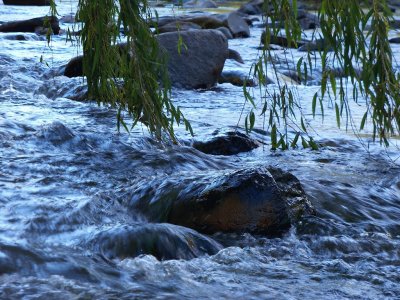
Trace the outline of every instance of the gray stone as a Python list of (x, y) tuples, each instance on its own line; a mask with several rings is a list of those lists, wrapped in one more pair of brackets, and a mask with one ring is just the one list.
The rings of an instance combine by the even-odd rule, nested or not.
[[(174, 86), (185, 88), (209, 88), (216, 84), (225, 62), (229, 55), (228, 44), (227, 40), (221, 32), (216, 30), (195, 30), (178, 33), (167, 33), (158, 35), (157, 38), (162, 49), (166, 51), (168, 58), (168, 69), (171, 81)], [(177, 48), (180, 38), (183, 43), (179, 53)]]
[(246, 21), (236, 12), (233, 12), (228, 15), (224, 21), (224, 25), (230, 30), (234, 38), (241, 37), (249, 37), (250, 35), (250, 30), (248, 25)]

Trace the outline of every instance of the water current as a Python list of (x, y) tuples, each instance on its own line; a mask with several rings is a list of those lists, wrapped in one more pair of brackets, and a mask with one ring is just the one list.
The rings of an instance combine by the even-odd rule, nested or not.
[[(44, 38), (35, 34), (21, 33), (25, 40), (15, 40), (15, 34), (1, 34), (0, 39), (0, 299), (219, 299), (399, 299), (400, 291), (400, 168), (396, 159), (400, 154), (395, 138), (387, 149), (371, 142), (368, 133), (361, 143), (352, 130), (337, 129), (334, 113), (327, 101), (324, 121), (310, 115), (311, 98), (318, 86), (300, 84), (296, 89), (315, 132), (315, 137), (323, 146), (317, 151), (298, 149), (283, 152), (269, 150), (269, 144), (250, 152), (232, 156), (213, 156), (204, 154), (190, 147), (192, 140), (206, 140), (216, 133), (232, 130), (237, 124), (244, 101), (242, 88), (223, 83), (208, 91), (173, 90), (173, 99), (191, 122), (195, 133), (193, 138), (181, 128), (176, 129), (181, 146), (163, 145), (151, 139), (145, 128), (138, 126), (130, 134), (116, 131), (116, 112), (97, 103), (70, 100), (83, 89), (83, 80), (54, 75), (57, 69), (79, 53), (79, 47), (66, 41), (66, 35), (54, 36), (49, 49)], [(151, 225), (142, 217), (124, 207), (122, 200), (135, 183), (145, 184), (155, 177), (172, 175), (176, 178), (195, 173), (244, 168), (262, 165), (278, 166), (298, 177), (317, 212), (316, 216), (308, 219), (281, 238), (269, 239), (248, 234), (223, 236), (230, 244), (215, 255), (205, 255), (185, 260), (160, 260), (150, 255), (109, 257), (96, 247), (96, 239), (106, 235), (118, 235), (155, 225), (160, 230), (180, 232), (181, 228), (165, 224)], [(246, 64), (227, 61), (224, 69), (246, 72), (255, 59), (262, 29), (255, 27), (251, 29), (251, 38), (229, 40), (230, 47), (240, 52)], [(49, 8), (4, 6), (0, 2), (0, 21), (22, 20), (47, 14)], [(60, 16), (68, 15), (76, 10), (77, 1), (57, 1)], [(252, 138), (265, 140), (262, 121), (258, 119)], [(354, 119), (362, 117), (363, 105), (354, 105)], [(292, 54), (295, 60), (303, 55), (294, 50)], [(284, 56), (285, 50), (276, 50), (276, 56)], [(161, 9), (160, 14), (171, 14), (169, 9)], [(63, 30), (72, 24), (60, 23)], [(41, 55), (47, 64), (40, 62)]]

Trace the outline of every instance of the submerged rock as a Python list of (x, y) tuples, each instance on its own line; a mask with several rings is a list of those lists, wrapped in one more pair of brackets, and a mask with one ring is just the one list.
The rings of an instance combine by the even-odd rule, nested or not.
[(247, 169), (209, 172), (184, 176), (180, 174), (173, 176), (154, 179), (145, 183), (141, 182), (134, 189), (127, 205), (136, 211), (141, 213), (151, 221), (158, 222), (166, 222), (191, 228), (204, 233), (227, 232), (246, 232), (271, 236), (280, 236), (288, 231), (292, 224), (300, 220), (303, 216), (313, 214), (314, 211), (298, 180), (294, 176), (279, 169), (271, 169), (272, 173), (265, 167)]
[(204, 255), (211, 255), (215, 254), (222, 249), (221, 245), (215, 241), (190, 229), (170, 224), (139, 224), (135, 226), (122, 226), (110, 229), (97, 234), (82, 246), (91, 248), (94, 252), (99, 252), (110, 259), (117, 258), (123, 259), (129, 257), (134, 257), (145, 254), (154, 255), (158, 260), (181, 259), (190, 259)]
[(0, 32), (42, 32), (47, 26), (48, 21), (54, 34), (59, 34), (60, 29), (59, 22), (57, 18), (52, 16), (45, 16), (43, 17), (35, 18), (27, 20), (7, 22), (0, 25)]
[(48, 141), (54, 145), (59, 145), (64, 143), (74, 138), (75, 134), (68, 128), (65, 125), (60, 122), (56, 121), (46, 127), (43, 128), (38, 134), (39, 137), (43, 138)]

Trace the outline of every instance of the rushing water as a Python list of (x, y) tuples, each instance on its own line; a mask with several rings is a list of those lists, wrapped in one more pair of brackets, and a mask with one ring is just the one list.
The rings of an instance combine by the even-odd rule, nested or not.
[[(333, 110), (327, 108), (324, 124), (308, 115), (317, 130), (316, 137), (324, 146), (318, 151), (300, 150), (272, 153), (267, 145), (251, 152), (230, 157), (205, 155), (190, 147), (191, 137), (181, 129), (176, 130), (183, 146), (165, 146), (151, 140), (144, 128), (138, 127), (130, 134), (116, 131), (115, 112), (97, 104), (70, 100), (67, 96), (76, 95), (83, 81), (51, 75), (80, 50), (64, 40), (66, 36), (54, 37), (49, 51), (45, 40), (33, 34), (24, 34), (26, 41), (14, 41), (11, 34), (0, 34), (0, 299), (115, 299), (151, 298), (160, 299), (180, 298), (307, 299), (394, 299), (400, 296), (400, 170), (395, 160), (400, 151), (394, 146), (384, 149), (365, 140), (361, 143), (352, 132), (337, 129)], [(270, 239), (248, 235), (224, 236), (230, 246), (213, 255), (204, 255), (194, 259), (160, 261), (148, 254), (137, 257), (108, 258), (92, 244), (100, 236), (149, 227), (144, 219), (132, 213), (119, 201), (137, 180), (168, 175), (251, 167), (255, 165), (269, 165), (278, 166), (295, 174), (300, 179), (318, 215), (308, 219), (282, 238)], [(207, 139), (214, 133), (228, 130), (237, 123), (243, 103), (242, 88), (224, 84), (209, 91), (192, 91), (174, 90), (174, 99), (192, 123), (197, 140)], [(229, 45), (241, 53), (245, 61), (244, 66), (228, 60), (225, 69), (245, 71), (255, 59), (261, 29), (252, 28), (252, 38), (231, 40)], [(18, 20), (46, 14), (49, 8), (0, 6), (0, 21)], [(316, 86), (296, 86), (304, 107), (309, 107)], [(59, 1), (58, 9), (62, 16), (75, 11), (76, 2)], [(263, 140), (263, 130), (258, 130), (252, 137)], [(164, 230), (173, 230), (179, 234), (181, 229), (155, 225)], [(355, 106), (355, 118), (362, 114), (362, 107)], [(42, 55), (49, 66), (39, 62)], [(61, 24), (64, 29), (71, 24)]]

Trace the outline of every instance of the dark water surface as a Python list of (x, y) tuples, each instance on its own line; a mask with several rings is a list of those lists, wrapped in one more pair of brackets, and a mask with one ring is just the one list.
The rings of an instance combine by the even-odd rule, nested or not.
[[(191, 137), (181, 129), (176, 130), (183, 146), (166, 146), (153, 141), (144, 128), (138, 127), (130, 134), (117, 132), (115, 112), (94, 103), (73, 101), (67, 98), (81, 90), (82, 80), (52, 75), (56, 69), (78, 53), (79, 49), (65, 41), (65, 36), (54, 37), (51, 52), (43, 39), (33, 34), (24, 34), (26, 41), (14, 41), (11, 34), (0, 34), (0, 299), (130, 299), (139, 298), (166, 299), (177, 298), (306, 299), (398, 299), (400, 292), (400, 168), (395, 160), (400, 153), (395, 144), (386, 149), (371, 143), (368, 152), (352, 132), (337, 129), (333, 110), (327, 108), (324, 124), (309, 115), (310, 122), (316, 125), (316, 138), (324, 145), (319, 151), (299, 150), (272, 153), (267, 145), (251, 152), (230, 157), (206, 155), (190, 147)], [(318, 215), (305, 221), (282, 238), (270, 239), (248, 235), (210, 237), (229, 241), (230, 246), (214, 254), (186, 260), (158, 260), (149, 254), (136, 257), (111, 257), (95, 244), (100, 237), (124, 234), (128, 237), (141, 228), (153, 228), (144, 218), (127, 209), (121, 201), (135, 184), (145, 184), (157, 176), (182, 175), (250, 167), (258, 165), (279, 166), (299, 177)], [(237, 123), (243, 103), (242, 88), (224, 84), (210, 91), (190, 91), (174, 90), (174, 99), (192, 123), (196, 139), (205, 140), (215, 133), (231, 130)], [(261, 29), (253, 28), (251, 39), (230, 41), (230, 46), (241, 53), (245, 61), (244, 67), (228, 60), (225, 69), (245, 71), (255, 59)], [(6, 7), (0, 4), (0, 22), (44, 15), (48, 8)], [(316, 86), (296, 86), (297, 91), (308, 110)], [(160, 224), (155, 226), (167, 234), (173, 232), (184, 237), (188, 234), (183, 228)], [(76, 2), (59, 1), (61, 16), (75, 11)], [(363, 107), (355, 106), (354, 119), (363, 115)], [(38, 62), (42, 54), (50, 67)], [(253, 138), (264, 139), (260, 129)]]

